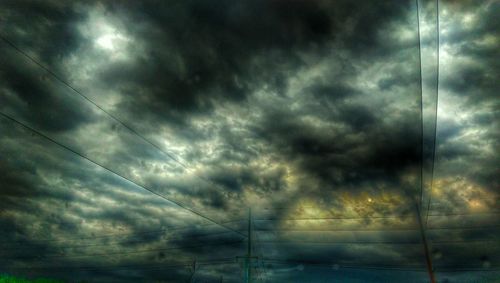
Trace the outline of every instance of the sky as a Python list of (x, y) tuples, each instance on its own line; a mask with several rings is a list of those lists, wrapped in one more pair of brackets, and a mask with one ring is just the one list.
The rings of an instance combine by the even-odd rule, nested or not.
[(47, 277), (77, 282), (241, 282), (250, 229), (253, 278), (258, 282), (429, 282), (419, 222), (420, 218), (437, 282), (491, 282), (500, 277), (499, 120), (498, 78), (500, 74), (499, 1), (408, 1), (232, 0), (106, 1), (4, 0), (0, 2), (0, 252), (0, 273), (31, 277)]

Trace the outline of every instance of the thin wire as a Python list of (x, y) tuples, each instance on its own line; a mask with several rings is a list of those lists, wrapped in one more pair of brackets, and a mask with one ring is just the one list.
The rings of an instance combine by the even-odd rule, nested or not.
[[(353, 217), (347, 216), (337, 216), (318, 218), (301, 218), (305, 220), (341, 219), (365, 219), (388, 218), (394, 218), (409, 217), (414, 215), (408, 213), (406, 214), (395, 214), (391, 215), (371, 216), (351, 216)], [(500, 211), (495, 211), (489, 212), (471, 212), (456, 214), (457, 213), (447, 214), (429, 214), (428, 217), (443, 217), (461, 215), (465, 216), (469, 215), (484, 214), (496, 214), (500, 213)], [(298, 218), (270, 218), (266, 219), (253, 219), (258, 221), (273, 220), (293, 220)], [(277, 208), (263, 208), (263, 210), (289, 210), (289, 207), (279, 207)], [(494, 196), (494, 198), (500, 198), (500, 196)], [(439, 202), (433, 202), (431, 204), (436, 204)], [(484, 199), (492, 199), (490, 197)]]
[[(442, 273), (463, 272), (495, 272), (500, 271), (500, 267), (496, 266), (492, 268), (462, 268), (456, 269), (440, 270), (438, 271)], [(436, 269), (439, 268), (438, 266)]]
[[(143, 269), (147, 269), (185, 267), (192, 266), (192, 262), (188, 262), (184, 263), (179, 262), (179, 264), (171, 264), (165, 265), (165, 263), (153, 264), (142, 264), (124, 265), (102, 266), (60, 266), (26, 267), (12, 267), (8, 269), (17, 270), (23, 270), (27, 269), (32, 270), (49, 270), (52, 272), (67, 272), (68, 269), (73, 270), (85, 271), (102, 270), (115, 270), (134, 269), (134, 270), (138, 268)], [(196, 261), (198, 265), (229, 264), (234, 264), (234, 258), (223, 258), (219, 259), (213, 259), (200, 262)]]
[(426, 264), (429, 277), (431, 283), (436, 283), (434, 272), (432, 265), (432, 259), (430, 255), (425, 231), (424, 226), (422, 222), (422, 211), (424, 192), (424, 117), (423, 94), (422, 64), (421, 45), (420, 23), (419, 0), (415, 0), (416, 4), (417, 23), (418, 41), (419, 64), (420, 76), (420, 89), (421, 125), (421, 145), (420, 149), (421, 151), (420, 186), (420, 194), (419, 203), (415, 202), (418, 223), (425, 255)]
[(402, 216), (410, 216), (408, 215), (403, 215), (399, 216), (381, 216), (361, 217), (346, 217), (342, 216), (338, 217), (333, 216), (329, 217), (307, 217), (287, 218), (273, 218), (257, 219), (253, 219), (256, 221), (297, 221), (318, 220), (340, 220), (347, 219), (345, 220), (354, 219), (376, 219), (395, 218), (399, 218)]
[(0, 112), (0, 115), (9, 120), (29, 130), (46, 139), (59, 146), (100, 167), (145, 190), (169, 202), (174, 204), (179, 207), (190, 212), (211, 222), (240, 235), (246, 238), (246, 235), (223, 224), (214, 220), (210, 217), (206, 216), (199, 212), (194, 210), (179, 202), (168, 198), (163, 195), (148, 188), (138, 183), (99, 163), (93, 160), (79, 152), (53, 139), (39, 131), (17, 120), (2, 112)]
[[(49, 239), (27, 240), (35, 243), (48, 242), (63, 242), (74, 241), (89, 240), (109, 238), (116, 237), (135, 236), (139, 235), (156, 234), (174, 231), (190, 229), (195, 229), (199, 227), (204, 227), (216, 225), (217, 224), (211, 223), (201, 225), (197, 225), (196, 227), (191, 226), (174, 227), (157, 230), (145, 231), (138, 232), (120, 233), (116, 233), (101, 235), (85, 237), (81, 237), (61, 239)], [(5, 243), (14, 245), (14, 244), (18, 245), (22, 245), (26, 244), (26, 240), (22, 241), (16, 240), (18, 241), (2, 241), (1, 243), (5, 244)], [(224, 224), (244, 221), (245, 220), (233, 220), (229, 221), (220, 222)]]
[[(45, 254), (41, 257), (46, 258), (56, 258), (60, 257), (67, 258), (92, 257), (97, 257), (113, 255), (120, 255), (133, 254), (144, 253), (165, 251), (178, 250), (188, 248), (199, 248), (215, 246), (226, 245), (230, 246), (238, 244), (243, 242), (241, 239), (236, 241), (224, 241), (216, 243), (206, 244), (201, 244), (186, 246), (180, 246), (169, 248), (160, 248), (139, 250), (123, 252), (111, 252), (92, 254), (69, 255), (57, 253), (59, 254)], [(24, 257), (15, 257), (11, 259), (33, 259), (33, 257), (22, 256)]]
[[(30, 242), (38, 243), (51, 242), (65, 242), (100, 239), (118, 237), (135, 236), (151, 234), (155, 234), (175, 231), (189, 229), (197, 229), (190, 226), (184, 226), (180, 227), (174, 227), (157, 230), (146, 231), (126, 233), (115, 233), (95, 236), (59, 239), (30, 240)], [(349, 229), (272, 229), (264, 229), (254, 230), (263, 232), (270, 231), (290, 231), (313, 232), (327, 232), (331, 231), (342, 232), (383, 231), (415, 231), (415, 228), (399, 227), (400, 228), (382, 229), (371, 228)], [(428, 228), (431, 230), (448, 229), (452, 230), (457, 229), (477, 229), (475, 228), (486, 229), (497, 227), (497, 226), (490, 227), (486, 226), (480, 227), (434, 227)], [(470, 216), (476, 214), (494, 214), (487, 212), (479, 213), (435, 215), (429, 215), (429, 217), (456, 216)], [(0, 243), (2, 247), (9, 245), (22, 245), (26, 244), (26, 241), (2, 241)], [(222, 222), (223, 224), (245, 221), (241, 219), (237, 220), (233, 220)], [(206, 227), (215, 225), (213, 222), (201, 225), (197, 225), (197, 227)], [(259, 221), (271, 221), (271, 219), (252, 219)], [(125, 243), (130, 243), (130, 240), (125, 240)], [(298, 219), (288, 219), (291, 220), (300, 220)], [(320, 219), (324, 221), (324, 218)]]
[[(272, 218), (252, 219), (258, 221), (299, 221), (322, 220), (347, 220), (370, 219), (376, 219), (403, 218), (407, 218), (413, 216), (410, 214), (403, 214), (399, 215), (394, 215), (372, 216), (356, 216), (350, 217), (346, 216), (316, 217), (308, 217), (286, 218)], [(480, 214), (496, 214), (500, 213), (500, 212), (477, 212), (473, 213), (461, 213), (439, 214), (429, 214), (428, 217), (438, 217), (459, 216), (466, 216)]]
[[(434, 178), (435, 160), (436, 149), (437, 129), (437, 117), (438, 113), (439, 91), (439, 75), (440, 69), (439, 71), (440, 63), (440, 42), (439, 11), (439, 0), (436, 0), (436, 41), (436, 63), (437, 67), (436, 74), (436, 100), (435, 105), (434, 137), (432, 150), (431, 180), (430, 187), (432, 193), (433, 187)], [(431, 200), (432, 197), (431, 192), (428, 197), (427, 209), (426, 213), (425, 222), (425, 227), (427, 226)]]
[(76, 89), (54, 72), (34, 58), (18, 47), (11, 41), (7, 39), (4, 35), (0, 33), (0, 38), (6, 43), (13, 48), (19, 53), (27, 58), (48, 73), (58, 81), (67, 87), (106, 114), (114, 120), (136, 135), (149, 144), (154, 147), (186, 169), (188, 169), (188, 167), (174, 156), (171, 154), (163, 150), (158, 146), (152, 142), (147, 139), (136, 131), (131, 127), (126, 124), (118, 118), (100, 106), (87, 96), (82, 93)]
[[(305, 244), (333, 245), (379, 245), (377, 244), (386, 245), (419, 245), (422, 243), (419, 241), (409, 241), (405, 242), (399, 241), (325, 241), (303, 240), (292, 240), (288, 241), (278, 240), (265, 240), (260, 243), (285, 244), (298, 244), (296, 243)], [(453, 245), (466, 244), (483, 243), (492, 242), (496, 243), (500, 240), (496, 239), (494, 240), (477, 240), (473, 241), (467, 240), (445, 241), (432, 241), (433, 244)]]
[[(93, 105), (117, 122), (134, 134), (144, 141), (149, 144), (174, 161), (183, 167), (184, 169), (189, 170), (189, 167), (172, 154), (164, 150), (154, 143), (139, 133), (120, 119), (99, 105), (87, 96), (82, 93), (72, 86), (60, 76), (58, 75), (47, 67), (15, 45), (12, 41), (8, 40), (1, 32), (0, 34), (0, 38), (19, 53), (27, 58), (49, 74), (64, 85)], [(199, 175), (195, 173), (192, 174), (201, 180), (220, 188), (221, 186), (217, 184), (209, 179)]]
[[(483, 212), (465, 213), (462, 214), (471, 214), (469, 215), (478, 214), (500, 214), (500, 210), (494, 209), (490, 209), (486, 210), (481, 211)], [(431, 202), (429, 211), (435, 211), (442, 207), (446, 205), (444, 202), (437, 202), (433, 201), (435, 202)], [(483, 198), (474, 198), (474, 200), (491, 200), (500, 199), (500, 196), (491, 196), (493, 197)], [(465, 202), (465, 200), (461, 200), (464, 202)], [(434, 205), (434, 209), (433, 207)]]
[(443, 215), (434, 215), (430, 214), (426, 215), (429, 217), (442, 216), (466, 216), (483, 215), (500, 214), (500, 212), (496, 211), (491, 211), (493, 212), (484, 212), (466, 213), (455, 213)]
[(418, 45), (418, 55), (419, 74), (420, 74), (419, 78), (420, 82), (419, 81), (420, 89), (420, 125), (421, 129), (420, 150), (421, 157), (420, 176), (420, 200), (419, 205), (422, 206), (423, 200), (424, 182), (423, 178), (424, 164), (424, 149), (423, 151), (424, 143), (424, 123), (423, 100), (423, 83), (421, 51), (421, 45), (420, 24), (419, 9), (418, 0), (416, 0), (417, 18)]
[[(53, 246), (50, 248), (59, 249), (69, 249), (89, 247), (104, 246), (122, 246), (128, 244), (135, 244), (149, 242), (149, 244), (154, 241), (150, 239), (143, 239), (141, 240), (134, 240), (136, 241), (126, 240), (121, 242), (113, 243), (106, 243), (88, 244), (80, 245), (58, 246)], [(232, 233), (232, 231), (224, 231), (222, 232), (208, 233), (195, 235), (181, 236), (173, 235), (170, 237), (158, 239), (158, 240), (154, 242), (160, 242), (168, 240), (168, 242), (177, 240), (182, 239), (182, 240), (187, 239), (199, 238), (225, 234)], [(10, 246), (9, 248), (19, 249), (20, 248)], [(22, 247), (20, 250), (26, 251)]]
[[(83, 269), (106, 268), (121, 268), (149, 266), (160, 264), (168, 264), (164, 266), (168, 266), (171, 265), (175, 262), (170, 263), (168, 262), (161, 262), (163, 263), (151, 264), (135, 264), (117, 265), (113, 265), (105, 266), (107, 265), (97, 266), (63, 266), (59, 265), (55, 266), (41, 266), (19, 267), (11, 267), (11, 269), (35, 269), (33, 270), (39, 269), (46, 270), (55, 269), (53, 270), (62, 269)], [(202, 264), (215, 262), (219, 263), (220, 262), (227, 262), (234, 261), (234, 257), (229, 258), (211, 259), (201, 261), (197, 260), (197, 264)], [(185, 264), (192, 266), (192, 261), (185, 261)], [(180, 260), (177, 264), (183, 264)]]
[[(351, 269), (365, 269), (384, 270), (407, 271), (417, 271), (424, 272), (426, 271), (423, 266), (417, 266), (411, 267), (407, 266), (387, 265), (360, 265), (338, 264), (339, 270), (340, 268)], [(312, 262), (308, 261), (293, 259), (281, 259), (265, 258), (262, 260), (275, 264), (300, 264), (312, 266), (324, 266), (332, 269), (332, 264), (336, 264), (334, 262), (316, 261)], [(441, 269), (445, 272), (475, 271), (496, 271), (500, 270), (500, 267), (494, 266), (496, 267), (486, 269), (482, 268), (458, 268), (449, 266), (451, 267), (436, 267)]]
[(453, 227), (434, 227), (428, 228), (425, 230), (465, 230), (484, 229), (494, 229), (500, 227), (500, 225), (492, 225), (490, 226), (479, 226)]
[[(363, 265), (338, 265), (338, 268), (347, 269), (375, 270), (383, 270), (406, 271), (419, 271), (423, 272), (426, 270), (419, 268), (404, 267), (392, 266), (394, 267), (389, 266), (385, 266)], [(332, 268), (333, 263), (319, 262), (310, 262), (298, 260), (264, 259), (273, 264), (281, 264), (285, 265), (296, 264), (300, 264), (308, 266), (316, 266)]]
[[(308, 232), (353, 232), (376, 231), (392, 231), (390, 232), (399, 231), (416, 231), (421, 230), (417, 228), (401, 227), (402, 228), (396, 228), (387, 229), (375, 228), (363, 228), (355, 229), (351, 228), (341, 229), (328, 229), (324, 228), (314, 229), (285, 228), (261, 229), (254, 229), (259, 232), (264, 231), (269, 232), (289, 231)], [(500, 223), (499, 225), (483, 226), (474, 226), (464, 227), (460, 226), (454, 227), (432, 227), (425, 230), (462, 230), (485, 229), (492, 229), (500, 227)]]
[[(365, 228), (357, 229), (299, 229), (295, 228), (273, 229), (261, 229), (258, 231), (271, 232), (287, 231), (306, 232), (344, 232), (387, 231), (418, 231), (419, 229), (403, 227), (402, 228), (382, 229)], [(282, 220), (299, 221), (322, 220), (353, 219), (369, 219), (373, 218), (377, 219), (392, 218), (398, 218), (401, 216), (408, 217), (408, 214), (397, 216), (384, 216), (362, 217), (327, 217), (317, 218), (311, 217), (282, 219), (278, 218), (256, 219), (253, 220), (260, 221), (271, 221)], [(500, 225), (492, 225), (494, 226), (468, 227), (432, 227), (428, 230), (454, 230), (493, 229), (500, 227)], [(464, 215), (472, 215), (477, 213), (461, 214), (454, 213), (452, 214), (428, 215), (434, 217), (442, 217)]]

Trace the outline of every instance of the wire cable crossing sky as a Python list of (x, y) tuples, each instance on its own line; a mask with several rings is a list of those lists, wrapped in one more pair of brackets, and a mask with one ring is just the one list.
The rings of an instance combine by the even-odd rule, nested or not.
[(499, 1), (410, 0), (356, 1), (297, 0), (83, 1), (0, 0), (0, 195), (0, 280), (34, 280), (45, 278), (59, 282), (319, 282), (388, 282), (491, 283), (500, 278), (500, 186), (499, 63)]

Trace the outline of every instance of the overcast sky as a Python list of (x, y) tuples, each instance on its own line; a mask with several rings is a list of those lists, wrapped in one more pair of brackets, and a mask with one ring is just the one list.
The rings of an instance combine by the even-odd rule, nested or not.
[[(428, 282), (415, 205), (420, 204), (438, 282), (488, 282), (500, 276), (499, 128), (499, 1), (439, 1), (439, 57), (437, 51), (436, 1), (419, 0), (420, 22), (415, 1), (208, 0), (184, 1), (54, 1), (4, 0), (0, 2), (0, 234), (0, 273), (99, 282), (188, 282), (192, 260), (198, 261), (195, 282), (242, 282), (241, 256), (246, 256), (248, 207), (253, 209), (253, 254), (264, 259), (255, 264), (254, 276), (267, 282)], [(416, 270), (410, 271), (378, 270), (383, 267)]]

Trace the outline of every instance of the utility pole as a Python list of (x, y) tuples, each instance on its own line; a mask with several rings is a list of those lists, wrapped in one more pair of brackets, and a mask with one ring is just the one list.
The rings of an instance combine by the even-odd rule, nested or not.
[(431, 283), (436, 283), (431, 257), (429, 251), (428, 243), (427, 240), (423, 224), (422, 222), (421, 213), (419, 206), (417, 202), (415, 202), (415, 204), (417, 212), (417, 216), (420, 228), (421, 239), (422, 239), (425, 256), (427, 269), (429, 277)]
[[(419, 203), (417, 198), (413, 199), (409, 194), (408, 196), (408, 200), (415, 203), (415, 206), (417, 221), (419, 225), (419, 229), (422, 242), (424, 250), (425, 257), (427, 270), (428, 271), (429, 279), (431, 283), (436, 283), (436, 280), (434, 275), (434, 271), (430, 254), (424, 226), (422, 221), (421, 210)], [(409, 192), (405, 191), (404, 192), (408, 194), (408, 193)]]
[(194, 282), (194, 278), (197, 267), (197, 263), (195, 259), (192, 264), (191, 270), (191, 274), (189, 278), (188, 283), (192, 283)]
[(247, 250), (247, 254), (245, 262), (245, 271), (244, 282), (247, 283), (251, 283), (252, 281), (251, 274), (252, 260), (251, 262), (252, 256), (252, 246), (251, 248), (252, 240), (252, 225), (251, 208), (249, 208), (248, 213), (248, 237)]
[(258, 257), (253, 256), (252, 253), (252, 219), (251, 208), (249, 208), (248, 211), (248, 224), (247, 241), (248, 239), (247, 246), (247, 253), (246, 255), (241, 257), (236, 257), (243, 260), (243, 282), (246, 283), (251, 283), (253, 282), (252, 275), (252, 268), (254, 267), (253, 262), (254, 259), (258, 259)]

